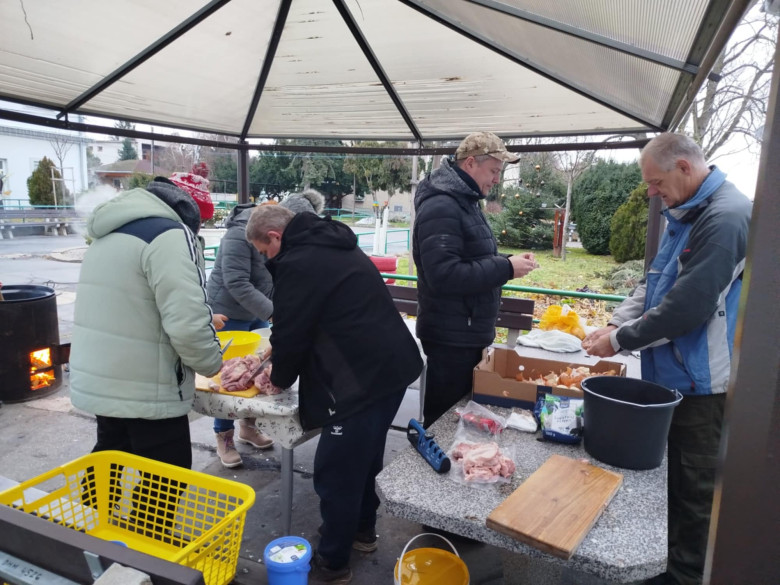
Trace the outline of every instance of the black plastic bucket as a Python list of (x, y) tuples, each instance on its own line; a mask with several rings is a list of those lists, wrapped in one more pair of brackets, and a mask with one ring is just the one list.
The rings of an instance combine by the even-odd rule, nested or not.
[(679, 392), (650, 382), (617, 376), (596, 376), (587, 378), (581, 384), (584, 391), (584, 448), (591, 456), (607, 464), (622, 468), (640, 470), (657, 468), (662, 462), (674, 408), (683, 398)]

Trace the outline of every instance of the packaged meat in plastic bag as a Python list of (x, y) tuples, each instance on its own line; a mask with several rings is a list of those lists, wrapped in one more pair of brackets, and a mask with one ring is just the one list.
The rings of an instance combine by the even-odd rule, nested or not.
[(582, 440), (583, 422), (584, 400), (555, 395), (548, 393), (538, 399), (534, 411), (535, 415), (539, 421), (544, 439), (569, 444), (577, 444)]
[(492, 412), (483, 406), (471, 400), (462, 408), (456, 408), (455, 412), (460, 418), (462, 422), (472, 428), (487, 434), (496, 435), (500, 434), (506, 426), (506, 419)]
[(501, 442), (500, 433), (507, 424), (504, 418), (473, 402), (469, 402), (459, 413), (460, 418), (452, 444), (447, 454), (451, 461), (452, 467), (448, 476), (454, 481), (460, 484), (484, 488), (496, 483), (508, 483), (515, 471), (514, 450)]

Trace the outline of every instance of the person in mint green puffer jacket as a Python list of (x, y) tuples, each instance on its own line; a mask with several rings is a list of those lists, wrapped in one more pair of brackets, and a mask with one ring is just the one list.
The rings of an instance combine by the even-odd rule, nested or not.
[(211, 377), (220, 371), (222, 360), (220, 346), (212, 321), (212, 313), (207, 302), (201, 259), (203, 255), (196, 234), (200, 225), (200, 211), (191, 196), (168, 180), (158, 177), (144, 189), (129, 190), (98, 206), (86, 224), (92, 242), (84, 258), (77, 290), (70, 360), (72, 404), (97, 416), (97, 442), (93, 451), (116, 449), (189, 468), (192, 460), (187, 414), (191, 408), (195, 392), (194, 373)]

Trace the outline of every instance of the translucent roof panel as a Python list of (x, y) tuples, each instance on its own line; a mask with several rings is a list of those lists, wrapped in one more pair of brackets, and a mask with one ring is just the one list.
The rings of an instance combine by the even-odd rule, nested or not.
[(117, 117), (161, 123), (186, 128), (200, 128), (219, 133), (239, 133), (244, 125), (263, 62), (279, 1), (233, 0), (84, 105), (84, 112), (109, 113)]
[(272, 67), (250, 130), (250, 135), (261, 136), (292, 137), (296, 136), (363, 137), (378, 136), (392, 138), (408, 139), (412, 137), (410, 130), (333, 3), (319, 0), (296, 0), (292, 4)]
[(131, 2), (107, 2), (103, 0), (68, 0), (64, 2), (50, 0), (34, 2), (0, 2), (0, 96), (25, 100), (44, 105), (63, 106), (109, 74), (206, 4), (205, 0), (135, 0)]
[[(490, 130), (507, 137), (562, 134), (627, 133), (668, 128), (684, 111), (705, 77), (696, 74), (698, 63), (712, 63), (728, 37), (719, 33), (724, 22), (735, 23), (749, 0), (588, 0), (334, 0), (70, 0), (0, 1), (0, 98), (54, 109), (59, 115), (79, 113), (247, 138), (311, 138), (405, 140), (452, 140), (476, 129)], [(19, 119), (0, 106), (0, 117)]]

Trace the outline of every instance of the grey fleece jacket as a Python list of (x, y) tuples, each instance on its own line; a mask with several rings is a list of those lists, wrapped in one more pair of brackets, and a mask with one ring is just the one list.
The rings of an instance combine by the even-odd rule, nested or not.
[(244, 204), (235, 207), (227, 221), (227, 231), (220, 244), (215, 263), (207, 284), (208, 301), (214, 312), (223, 314), (231, 319), (247, 321), (256, 319), (269, 320), (274, 312), (272, 300), (273, 284), (271, 276), (265, 266), (267, 258), (258, 252), (245, 236), (246, 224), (254, 208), (254, 204)]

